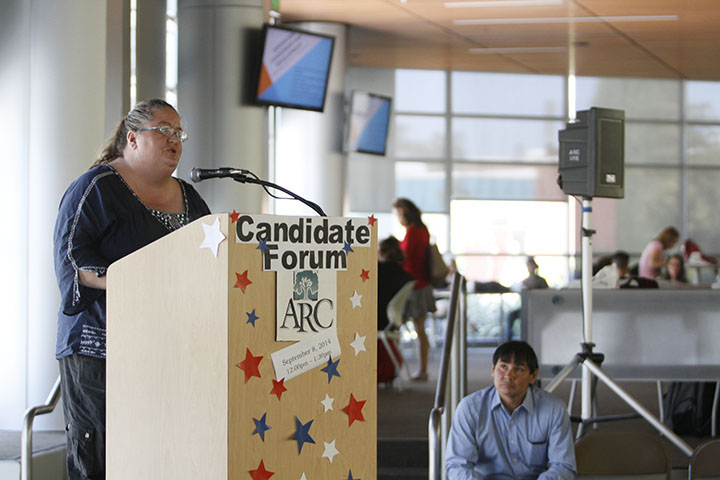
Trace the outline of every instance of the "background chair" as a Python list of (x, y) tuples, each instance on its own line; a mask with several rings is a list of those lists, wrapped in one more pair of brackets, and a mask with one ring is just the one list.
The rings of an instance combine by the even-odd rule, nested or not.
[(660, 437), (642, 432), (592, 432), (580, 439), (575, 446), (575, 450), (578, 473), (578, 477), (585, 480), (605, 478), (609, 475), (619, 478), (650, 480), (671, 480), (672, 471), (670, 457), (668, 452)]
[[(384, 330), (378, 331), (378, 336), (395, 367), (398, 383), (398, 388), (402, 391), (402, 374), (404, 369), (406, 380), (410, 380), (410, 374), (409, 367), (402, 356), (399, 343), (400, 337), (399, 333), (403, 323), (403, 313), (405, 305), (415, 283), (414, 281), (409, 281), (395, 294), (388, 304), (387, 308), (388, 324)], [(388, 339), (396, 340), (397, 345), (397, 350), (391, 349)]]
[(689, 466), (689, 476), (690, 480), (701, 479), (706, 480), (720, 480), (720, 439), (716, 439), (704, 443), (697, 447), (691, 458)]

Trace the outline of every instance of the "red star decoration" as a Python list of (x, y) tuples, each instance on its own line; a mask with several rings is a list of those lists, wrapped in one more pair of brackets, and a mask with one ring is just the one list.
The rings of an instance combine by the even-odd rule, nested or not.
[(270, 393), (270, 395), (275, 394), (280, 401), (281, 397), (281, 396), (283, 392), (287, 391), (287, 389), (284, 385), (284, 378), (283, 378), (279, 381), (274, 380), (276, 379), (272, 379), (273, 385), (273, 387)]
[(342, 410), (348, 415), (349, 419), (349, 425), (350, 427), (355, 420), (365, 421), (364, 417), (362, 413), (362, 409), (366, 402), (367, 401), (357, 401), (351, 392), (350, 399), (350, 403)]
[(237, 212), (236, 213), (235, 208), (231, 214), (229, 214), (229, 215), (231, 219), (232, 223), (234, 223), (238, 221), (240, 215), (241, 214)]
[(377, 219), (373, 216), (375, 215), (370, 215), (372, 216), (368, 217), (368, 223), (370, 226), (374, 226), (377, 221)]
[(361, 268), (362, 272), (360, 275), (363, 281), (369, 280), (369, 270), (362, 269)]
[(252, 476), (253, 480), (266, 480), (273, 476), (275, 472), (273, 472), (266, 470), (264, 465), (264, 461), (262, 459), (257, 469), (249, 471), (250, 475)]
[(260, 378), (261, 376), (259, 370), (259, 364), (263, 357), (264, 356), (253, 356), (248, 347), (246, 350), (246, 355), (245, 359), (241, 362), (236, 365), (245, 372), (245, 383), (247, 383), (250, 378), (254, 376)]
[(249, 284), (253, 283), (248, 277), (248, 270), (245, 270), (242, 274), (236, 273), (237, 281), (233, 288), (241, 288), (242, 292), (245, 293), (246, 289)]

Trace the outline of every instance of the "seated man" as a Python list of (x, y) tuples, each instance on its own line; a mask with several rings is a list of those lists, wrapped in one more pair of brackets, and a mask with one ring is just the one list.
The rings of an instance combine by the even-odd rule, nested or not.
[(538, 361), (535, 353), (527, 342), (511, 341), (499, 346), (494, 353), (492, 370), (493, 386), (470, 394), (461, 401), (454, 416), (446, 450), (446, 464), (447, 478), (451, 480), (495, 478), (520, 479), (574, 479), (576, 475), (574, 448), (570, 421), (564, 403), (550, 394), (532, 385), (536, 379), (538, 371)]

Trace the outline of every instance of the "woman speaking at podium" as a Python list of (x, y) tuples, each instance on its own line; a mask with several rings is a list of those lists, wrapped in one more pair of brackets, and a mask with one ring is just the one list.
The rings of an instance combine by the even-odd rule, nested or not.
[(187, 138), (176, 109), (161, 99), (151, 99), (140, 103), (119, 123), (96, 163), (68, 187), (61, 201), (54, 231), (54, 258), (56, 275), (61, 297), (58, 321), (56, 356), (59, 361), (67, 440), (67, 465), (69, 479), (105, 479), (105, 438), (106, 272), (110, 264), (198, 218), (210, 213), (209, 208), (192, 186), (172, 176), (182, 155), (182, 144)]

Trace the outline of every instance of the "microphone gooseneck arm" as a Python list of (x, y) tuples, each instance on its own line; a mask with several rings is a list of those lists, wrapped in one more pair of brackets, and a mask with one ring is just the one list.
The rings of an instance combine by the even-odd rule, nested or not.
[(229, 177), (238, 182), (255, 184), (276, 189), (281, 191), (289, 195), (293, 198), (303, 203), (312, 209), (321, 216), (326, 217), (326, 214), (319, 205), (300, 196), (285, 188), (271, 182), (259, 178), (242, 173), (232, 175)]

